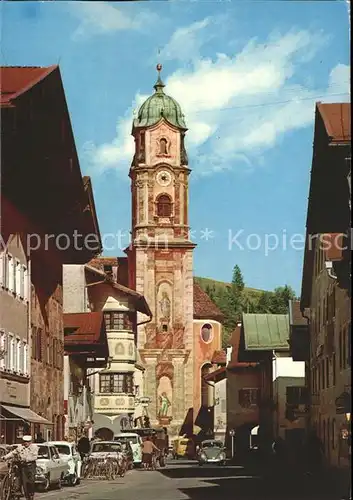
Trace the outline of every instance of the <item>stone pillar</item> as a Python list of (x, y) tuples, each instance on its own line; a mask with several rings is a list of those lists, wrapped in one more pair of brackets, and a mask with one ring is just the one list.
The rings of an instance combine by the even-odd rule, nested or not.
[(174, 372), (173, 391), (173, 423), (178, 422), (182, 423), (184, 419), (186, 414), (187, 408), (185, 408), (185, 386), (184, 382), (185, 378), (184, 373), (184, 363), (183, 358), (174, 358), (173, 361)]
[(157, 416), (156, 388), (156, 360), (150, 358), (146, 359), (146, 363), (145, 368), (146, 368), (145, 377), (145, 387), (144, 392), (146, 397), (150, 398), (150, 401), (148, 409), (149, 416), (152, 421), (156, 420)]

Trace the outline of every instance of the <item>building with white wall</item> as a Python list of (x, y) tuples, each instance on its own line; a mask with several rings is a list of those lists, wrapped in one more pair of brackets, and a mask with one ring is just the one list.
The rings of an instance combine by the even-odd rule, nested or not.
[[(136, 391), (140, 384), (142, 370), (137, 367), (138, 375), (135, 380), (137, 358), (136, 343), (137, 319), (137, 311), (146, 317), (144, 321), (149, 322), (151, 314), (144, 297), (130, 289), (113, 280), (117, 275), (118, 260), (113, 258), (96, 259), (86, 266), (64, 266), (64, 307), (65, 313), (90, 312), (101, 312), (104, 317), (104, 322), (109, 351), (109, 362), (104, 368), (90, 369), (84, 376), (84, 386), (89, 389), (91, 405), (87, 405), (84, 397), (79, 398), (72, 393), (73, 368), (66, 362), (66, 392), (68, 396), (68, 409), (73, 396), (76, 402), (76, 412), (82, 415), (82, 419), (87, 420), (90, 416), (87, 411), (92, 411), (92, 430), (109, 439), (123, 428), (133, 425), (136, 407)], [(77, 401), (86, 406), (87, 412), (82, 409), (77, 409)], [(76, 420), (72, 425), (78, 425)]]
[(6, 243), (6, 248), (0, 248), (0, 377), (1, 429), (2, 440), (9, 443), (16, 442), (22, 436), (24, 420), (19, 417), (18, 412), (29, 418), (33, 417), (29, 409), (30, 403), (30, 332), (29, 315), (30, 283), (28, 269), (29, 263), (19, 235), (11, 235)]
[(273, 397), (275, 410), (273, 418), (274, 434), (275, 440), (279, 437), (291, 443), (300, 443), (304, 437), (306, 425), (307, 407), (307, 390), (305, 386), (305, 363), (300, 361), (294, 361), (287, 351), (279, 353), (274, 352), (272, 371), (273, 375)]

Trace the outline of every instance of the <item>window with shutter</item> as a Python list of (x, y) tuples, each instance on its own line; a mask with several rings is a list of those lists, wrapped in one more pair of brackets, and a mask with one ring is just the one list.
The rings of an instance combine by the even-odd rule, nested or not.
[(20, 295), (21, 287), (21, 264), (17, 259), (15, 262), (15, 288), (14, 292), (18, 295)]
[(29, 299), (29, 287), (28, 274), (28, 270), (26, 266), (23, 266), (23, 279), (24, 293), (23, 298), (24, 296), (24, 300), (28, 301)]
[(9, 335), (9, 368), (10, 370), (14, 370), (15, 369), (16, 361), (16, 354), (15, 337), (14, 339), (13, 335)]
[(11, 255), (7, 254), (7, 258), (6, 267), (7, 268), (6, 275), (6, 288), (10, 291), (14, 290), (13, 289), (13, 260)]
[(23, 345), (23, 364), (22, 369), (24, 374), (28, 374), (28, 346), (26, 342), (24, 342)]
[(5, 285), (5, 274), (4, 270), (5, 266), (5, 254), (4, 252), (0, 252), (0, 286), (4, 287)]
[(157, 216), (162, 217), (170, 217), (172, 214), (172, 202), (171, 198), (167, 195), (161, 194), (157, 199)]
[(243, 408), (247, 408), (252, 406), (256, 406), (258, 404), (259, 390), (254, 388), (251, 388), (247, 389), (240, 389), (238, 394), (239, 396), (239, 403)]
[(113, 315), (113, 329), (116, 330), (124, 330), (124, 313), (116, 312), (114, 312)]
[(347, 362), (349, 367), (351, 367), (351, 322), (349, 322), (347, 330)]
[(37, 343), (36, 352), (36, 360), (38, 361), (42, 361), (43, 355), (42, 347), (43, 345), (43, 333), (41, 328), (38, 328), (37, 331), (36, 339)]
[(336, 384), (336, 353), (333, 353), (332, 358), (332, 385), (335, 386)]
[(104, 313), (104, 317), (106, 329), (109, 330), (111, 329), (111, 313), (107, 312), (109, 313)]
[(22, 343), (20, 339), (16, 339), (16, 361), (15, 370), (16, 372), (20, 372), (22, 367)]
[(5, 331), (1, 329), (0, 334), (0, 369), (3, 370), (6, 368), (6, 361), (7, 349), (6, 340), (7, 340)]
[(19, 294), (22, 299), (24, 298), (24, 271), (25, 267), (21, 265), (20, 268), (20, 283)]
[(286, 389), (286, 401), (287, 405), (294, 407), (295, 406), (302, 405), (306, 404), (307, 400), (307, 389), (306, 387), (296, 386), (288, 386)]

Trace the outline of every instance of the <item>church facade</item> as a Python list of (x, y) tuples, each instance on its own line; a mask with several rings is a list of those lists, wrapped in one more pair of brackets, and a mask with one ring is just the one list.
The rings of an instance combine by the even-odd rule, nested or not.
[(128, 256), (129, 286), (145, 297), (153, 315), (152, 321), (140, 316), (138, 323), (137, 347), (145, 370), (144, 395), (149, 398), (149, 414), (152, 425), (161, 425), (167, 427), (171, 435), (177, 435), (181, 430), (194, 425), (201, 408), (206, 399), (202, 395), (209, 392), (209, 387), (203, 387), (203, 375), (212, 369), (212, 356), (221, 349), (221, 313), (194, 281), (193, 274), (193, 251), (196, 245), (190, 239), (189, 212), (189, 181), (190, 171), (184, 141), (187, 130), (184, 116), (178, 103), (164, 92), (164, 85), (159, 75), (154, 87), (155, 91), (141, 107), (133, 123), (132, 132), (135, 142), (135, 151), (130, 170), (132, 201), (132, 242), (126, 252)]

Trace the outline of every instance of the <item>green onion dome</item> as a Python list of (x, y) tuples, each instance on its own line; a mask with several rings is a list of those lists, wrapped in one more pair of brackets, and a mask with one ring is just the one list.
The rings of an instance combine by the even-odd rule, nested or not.
[[(176, 100), (165, 94), (163, 90), (165, 86), (161, 79), (159, 74), (156, 84), (154, 85), (155, 93), (146, 100), (141, 106), (138, 113), (138, 117), (134, 121), (134, 127), (147, 127), (155, 125), (162, 118), (166, 119), (171, 124), (181, 129), (187, 129), (185, 122), (185, 118), (180, 106)], [(161, 65), (157, 65), (158, 73), (162, 69)]]

